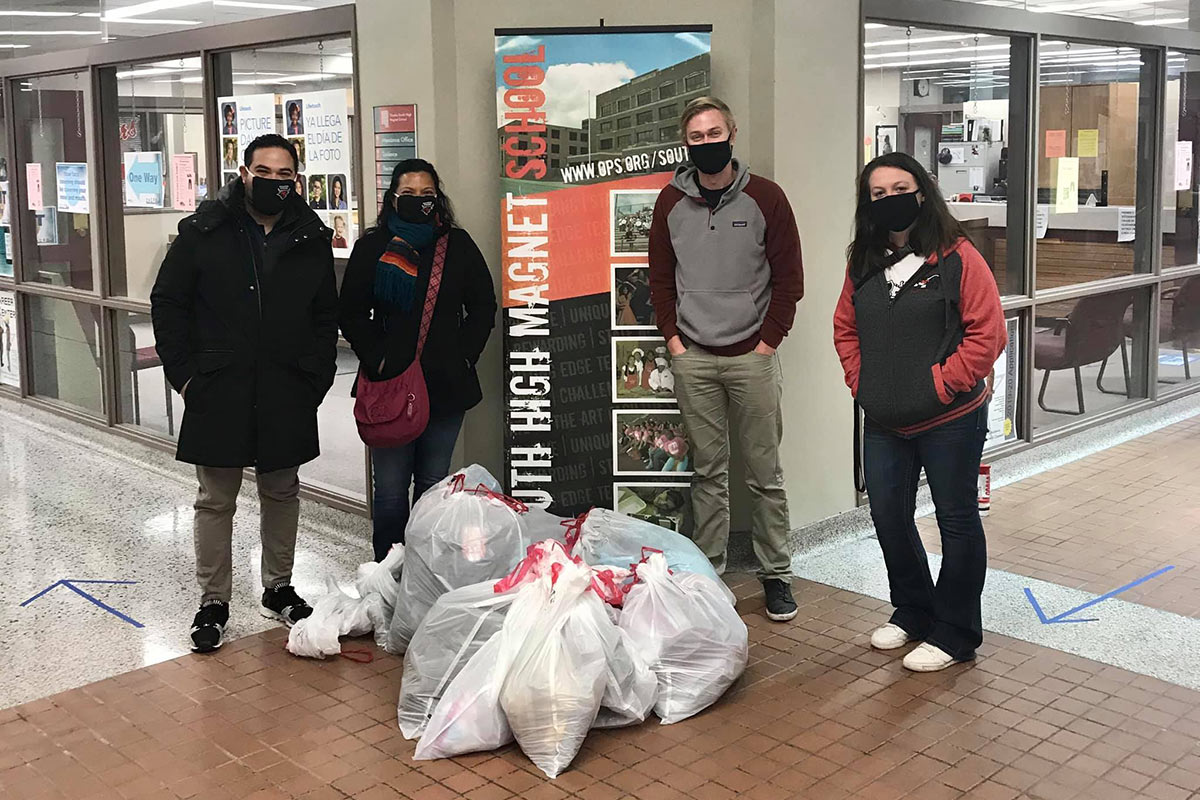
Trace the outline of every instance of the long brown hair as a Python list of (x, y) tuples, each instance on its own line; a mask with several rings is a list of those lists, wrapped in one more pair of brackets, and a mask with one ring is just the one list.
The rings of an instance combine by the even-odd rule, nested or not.
[(906, 153), (894, 152), (877, 157), (865, 166), (858, 179), (854, 238), (847, 250), (851, 280), (856, 284), (880, 268), (891, 246), (888, 231), (875, 225), (870, 212), (871, 203), (870, 178), (874, 171), (881, 167), (898, 168), (912, 175), (923, 198), (917, 219), (909, 233), (908, 243), (915, 253), (926, 256), (952, 249), (961, 238), (969, 238), (960, 222), (953, 216), (932, 176), (916, 159)]

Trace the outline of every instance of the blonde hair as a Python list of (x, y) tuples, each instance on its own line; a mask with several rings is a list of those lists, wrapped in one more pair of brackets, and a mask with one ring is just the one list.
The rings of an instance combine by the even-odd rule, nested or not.
[(730, 108), (725, 102), (714, 96), (701, 96), (690, 101), (685, 107), (680, 120), (680, 132), (682, 137), (686, 139), (687, 127), (691, 120), (702, 113), (713, 110), (721, 113), (731, 134), (736, 128), (736, 121)]

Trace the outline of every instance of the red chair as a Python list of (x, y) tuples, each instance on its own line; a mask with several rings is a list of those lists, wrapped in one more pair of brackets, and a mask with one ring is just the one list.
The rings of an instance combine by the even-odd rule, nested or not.
[[(1045, 371), (1038, 398), (1038, 405), (1047, 412), (1082, 416), (1085, 412), (1081, 367), (1095, 363), (1102, 365), (1097, 381), (1099, 385), (1107, 359), (1123, 345), (1125, 336), (1123, 322), (1126, 311), (1134, 302), (1134, 294), (1131, 290), (1081, 298), (1067, 317), (1054, 320), (1050, 329), (1035, 333), (1034, 350), (1034, 368)], [(1078, 411), (1056, 409), (1046, 406), (1044, 397), (1052, 371), (1074, 370), (1077, 393)], [(1123, 350), (1123, 363), (1127, 388), (1129, 385), (1129, 366), (1127, 354)]]

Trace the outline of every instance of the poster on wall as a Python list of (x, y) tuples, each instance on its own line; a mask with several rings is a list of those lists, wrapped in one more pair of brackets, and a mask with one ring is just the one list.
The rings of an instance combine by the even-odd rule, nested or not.
[(1019, 319), (1009, 317), (1006, 321), (1008, 344), (997, 360), (994, 366), (994, 381), (992, 398), (989, 405), (988, 422), (988, 432), (984, 447), (985, 450), (1017, 439), (1019, 434), (1016, 426), (1019, 362), (1017, 355), (1020, 351), (1019, 338)]
[(164, 208), (164, 184), (163, 153), (155, 151), (123, 153), (124, 191), (124, 206), (130, 208)]
[[(675, 128), (683, 105), (710, 89), (710, 26), (685, 29), (497, 30), (495, 48), (504, 321), (507, 490), (518, 499), (562, 515), (579, 514), (593, 507), (617, 508), (668, 521), (675, 530), (687, 527), (690, 447), (674, 395), (670, 358), (664, 355), (649, 301), (647, 259), (649, 224), (655, 199), (687, 154)], [(624, 128), (617, 119), (642, 106), (653, 119)]]
[(277, 132), (275, 113), (275, 94), (262, 94), (218, 97), (218, 121), (221, 146), (223, 173), (223, 185), (233, 179), (229, 172), (236, 173), (246, 147), (260, 135)]
[(19, 334), (16, 318), (16, 308), (15, 295), (11, 292), (0, 291), (0, 384), (19, 389), (19, 356), (20, 348), (18, 338)]
[(304, 196), (310, 207), (316, 211), (326, 225), (334, 230), (333, 247), (335, 257), (348, 257), (356, 236), (356, 221), (352, 204), (351, 171), (350, 167), (351, 145), (346, 90), (335, 90), (306, 92), (295, 95), (284, 95), (283, 102), (286, 134), (301, 154)]
[(197, 188), (196, 179), (196, 163), (197, 159), (195, 152), (172, 155), (171, 164), (171, 187), (172, 207), (177, 210), (188, 211), (194, 211), (196, 207)]
[(57, 194), (57, 211), (81, 214), (86, 214), (90, 213), (88, 186), (88, 167), (87, 163), (71, 162), (57, 162), (55, 166)]

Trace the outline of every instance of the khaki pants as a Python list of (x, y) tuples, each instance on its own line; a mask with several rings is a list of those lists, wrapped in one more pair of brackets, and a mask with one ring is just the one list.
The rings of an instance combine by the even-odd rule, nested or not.
[[(237, 498), (242, 482), (243, 470), (239, 468), (214, 468), (198, 466), (199, 492), (195, 505), (194, 534), (197, 579), (202, 591), (202, 602), (217, 600), (228, 603), (232, 594), (232, 532)], [(262, 545), (261, 575), (264, 589), (290, 584), (296, 542), (299, 512), (299, 489), (298, 468), (290, 468), (256, 475), (260, 502), (260, 533)]]
[(791, 555), (788, 543), (789, 515), (779, 451), (782, 434), (782, 376), (778, 355), (766, 356), (753, 352), (737, 357), (716, 356), (693, 344), (685, 353), (672, 359), (676, 396), (688, 431), (694, 472), (692, 495), (695, 518), (694, 540), (720, 574), (725, 570), (730, 523), (729, 500), (729, 435), (731, 427), (739, 442), (747, 470), (747, 483), (752, 499), (752, 532), (760, 579), (791, 579)]

